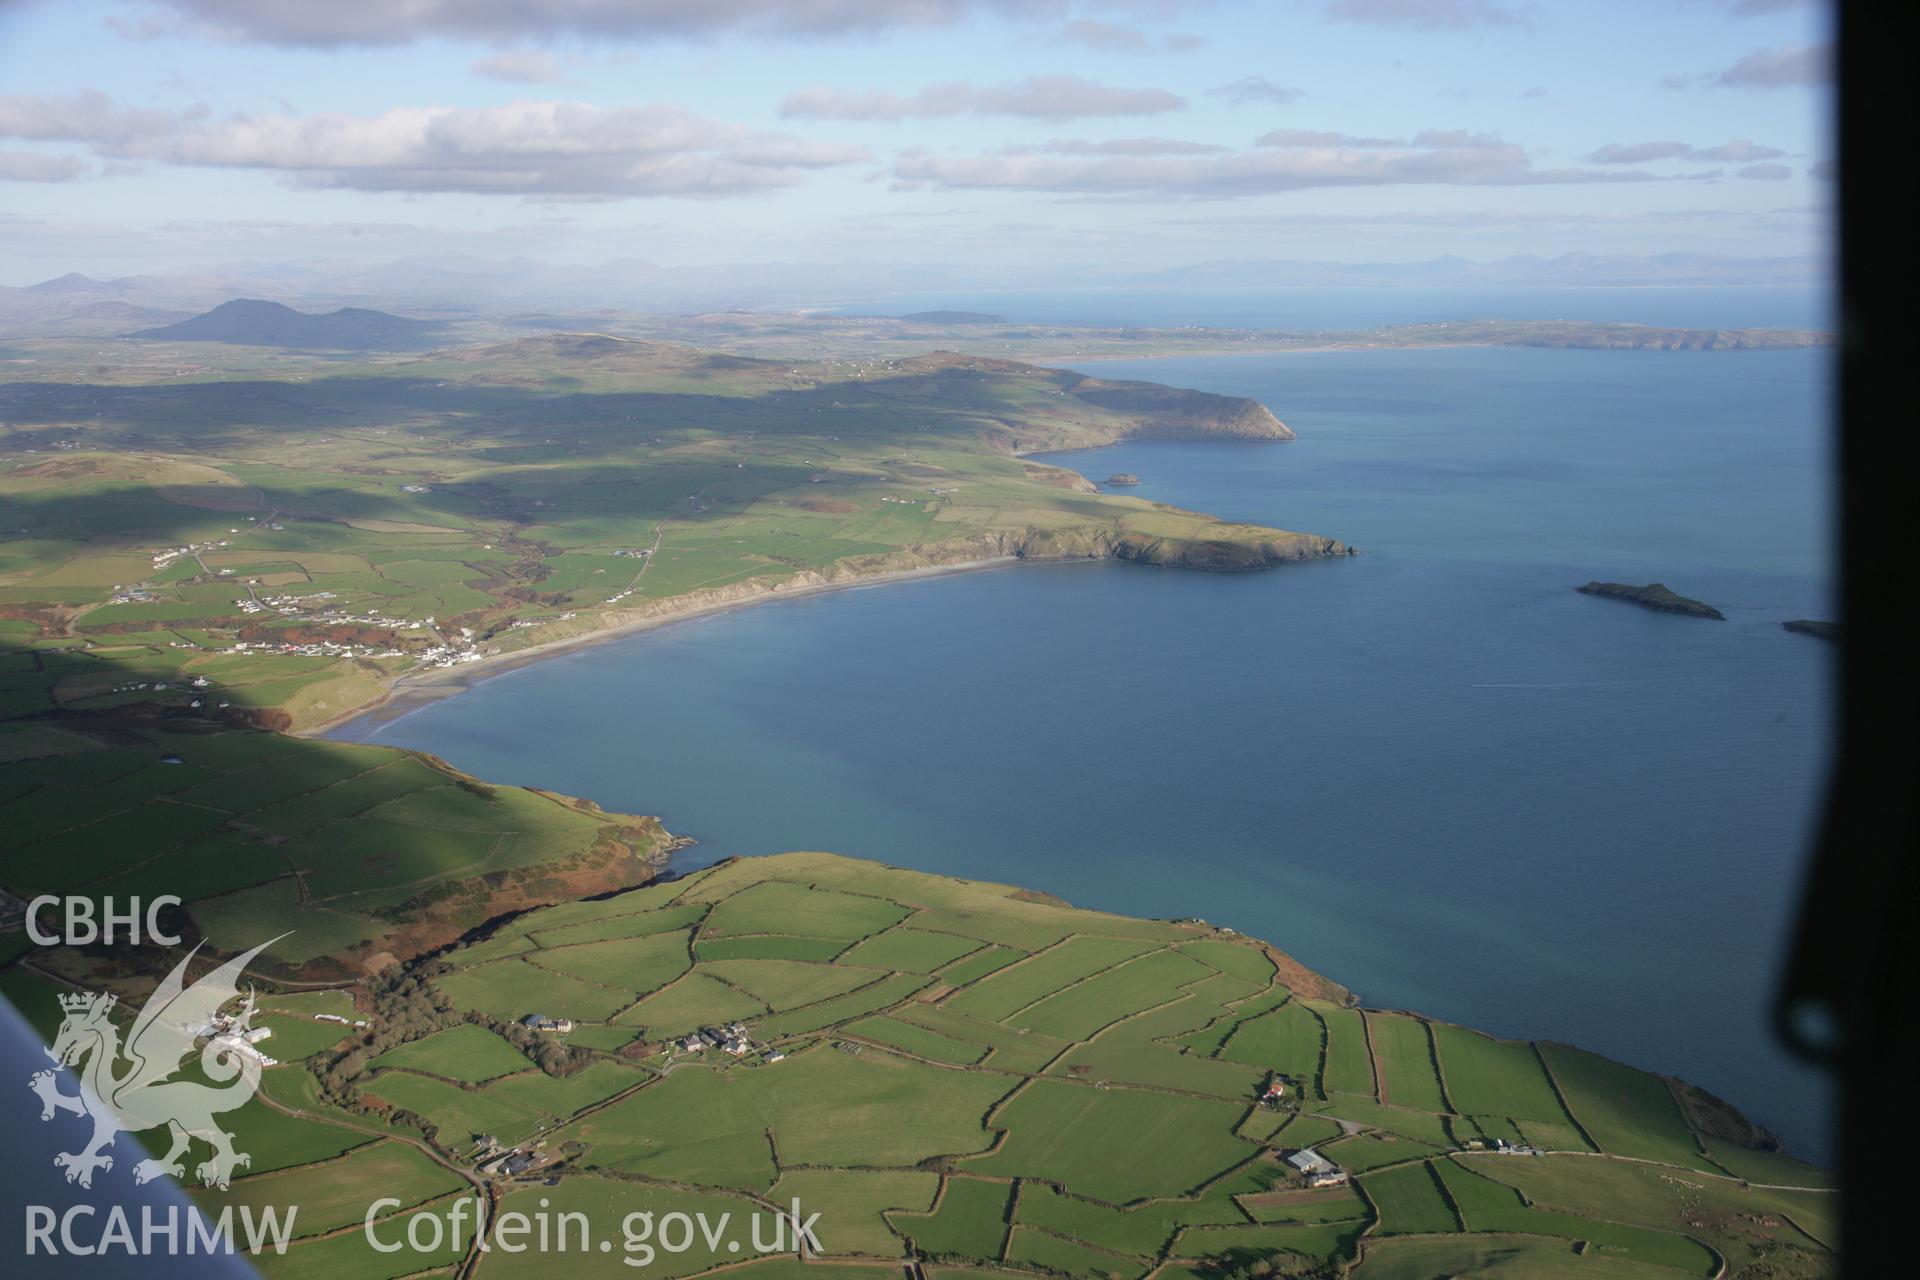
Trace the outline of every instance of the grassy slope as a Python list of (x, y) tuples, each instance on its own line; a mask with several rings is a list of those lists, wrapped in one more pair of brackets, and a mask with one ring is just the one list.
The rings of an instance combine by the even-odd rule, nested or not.
[[(582, 802), (521, 788), (485, 786), (439, 762), (408, 751), (216, 728), (200, 721), (93, 718), (48, 725), (0, 723), (0, 824), (10, 833), (0, 863), (0, 886), (24, 898), (40, 893), (121, 898), (173, 894), (186, 900), (193, 927), (216, 947), (236, 949), (287, 931), (268, 953), (283, 966), (308, 966), (307, 977), (350, 977), (383, 952), (405, 957), (439, 946), (502, 912), (634, 885), (651, 875), (668, 838), (655, 820), (606, 814)], [(57, 947), (42, 962), (83, 973), (87, 958)]]

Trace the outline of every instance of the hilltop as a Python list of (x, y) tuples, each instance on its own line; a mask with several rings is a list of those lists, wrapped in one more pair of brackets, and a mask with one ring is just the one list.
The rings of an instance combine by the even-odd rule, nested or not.
[(338, 350), (404, 350), (429, 346), (442, 327), (438, 323), (405, 318), (380, 311), (352, 307), (321, 314), (303, 313), (278, 302), (236, 298), (198, 316), (126, 335), (135, 339), (229, 343), (245, 345)]

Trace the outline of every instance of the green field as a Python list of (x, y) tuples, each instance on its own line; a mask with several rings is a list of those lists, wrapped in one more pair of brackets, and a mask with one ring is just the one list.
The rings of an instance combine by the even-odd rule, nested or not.
[(1253, 1155), (1255, 1149), (1231, 1133), (1240, 1110), (1225, 1103), (1134, 1089), (1100, 1089), (1041, 1080), (1030, 1085), (993, 1117), (993, 1125), (1008, 1129), (1007, 1139), (993, 1154), (971, 1162), (973, 1171), (994, 1175), (1044, 1178), (1108, 1203), (1124, 1204), (1141, 1197), (1183, 1195)]
[(349, 1225), (358, 1225), (367, 1213), (368, 1187), (377, 1187), (381, 1196), (399, 1199), (402, 1209), (421, 1204), (465, 1186), (464, 1180), (406, 1143), (382, 1142), (357, 1149), (341, 1160), (315, 1165), (279, 1176), (242, 1179), (231, 1191), (195, 1194), (195, 1204), (214, 1214), (224, 1207), (298, 1206), (296, 1232), (301, 1237), (321, 1234)]
[(1440, 1085), (1427, 1023), (1416, 1018), (1390, 1013), (1367, 1014), (1368, 1032), (1381, 1076), (1381, 1100), (1395, 1105), (1433, 1112), (1450, 1112)]
[(1149, 943), (1137, 940), (1082, 936), (1066, 939), (1055, 947), (974, 982), (948, 1002), (954, 1010), (999, 1022), (1044, 1000), (1072, 984), (1091, 977), (1153, 948)]
[(1099, 1275), (1120, 1277), (1124, 1280), (1137, 1280), (1148, 1268), (1141, 1262), (1022, 1224), (1015, 1227), (1008, 1242), (1006, 1260), (1011, 1266), (1042, 1272), (1069, 1275)]
[(1236, 1024), (1218, 1051), (1221, 1058), (1276, 1072), (1312, 1090), (1320, 1077), (1326, 1029), (1321, 1019), (1301, 1001), (1290, 1001), (1279, 1008)]
[(1530, 1203), (1524, 1222), (1555, 1221), (1554, 1233), (1607, 1243), (1608, 1251), (1698, 1272), (1712, 1272), (1708, 1247), (1729, 1259), (1734, 1272), (1758, 1263), (1782, 1275), (1820, 1275), (1827, 1268), (1838, 1197), (1828, 1191), (1782, 1191), (1747, 1187), (1729, 1179), (1690, 1175), (1640, 1163), (1575, 1156), (1528, 1159), (1492, 1156), (1457, 1156), (1462, 1175), (1479, 1174), (1482, 1186), (1448, 1170), (1449, 1185), (1464, 1183), (1483, 1207), (1479, 1213), (1511, 1214), (1522, 1193)]
[(532, 1069), (532, 1064), (523, 1054), (489, 1030), (472, 1024), (463, 1024), (405, 1044), (371, 1060), (374, 1068), (407, 1069), (469, 1083), (480, 1083), (502, 1076)]
[(1231, 1197), (1217, 1190), (1197, 1199), (1151, 1201), (1125, 1210), (1057, 1191), (1042, 1184), (1024, 1184), (1018, 1210), (1018, 1222), (1039, 1227), (1055, 1235), (1088, 1243), (1104, 1250), (1146, 1260), (1162, 1255), (1182, 1227), (1197, 1225), (1226, 1225), (1249, 1220)]
[(1376, 1090), (1373, 1065), (1368, 1046), (1366, 1024), (1359, 1010), (1314, 1004), (1313, 1009), (1325, 1025), (1327, 1033), (1323, 1081), (1326, 1092), (1373, 1096)]
[(1433, 1280), (1436, 1276), (1464, 1280), (1673, 1280), (1673, 1270), (1587, 1254), (1575, 1242), (1519, 1236), (1474, 1236), (1445, 1239), (1425, 1238), (1389, 1238), (1368, 1242), (1362, 1263), (1353, 1274), (1361, 1280)]
[(808, 1169), (784, 1174), (769, 1195), (776, 1204), (785, 1204), (796, 1198), (811, 1212), (821, 1213), (820, 1242), (825, 1252), (836, 1255), (854, 1254), (896, 1259), (906, 1252), (906, 1240), (888, 1225), (888, 1212), (923, 1212), (929, 1210), (940, 1185), (939, 1175), (925, 1171)]
[(1008, 1207), (1012, 1190), (1011, 1183), (971, 1177), (949, 1177), (944, 1180), (934, 1210), (927, 1214), (889, 1214), (895, 1228), (911, 1238), (920, 1254), (933, 1257), (956, 1256), (991, 1260), (999, 1258), (1008, 1232)]
[(846, 1032), (877, 1043), (901, 1049), (912, 1055), (954, 1065), (964, 1066), (975, 1064), (987, 1055), (988, 1049), (984, 1045), (960, 1041), (942, 1033), (891, 1017), (870, 1017), (846, 1024)]
[(1515, 1117), (1566, 1124), (1566, 1113), (1532, 1045), (1520, 1042), (1494, 1040), (1467, 1029), (1447, 1024), (1433, 1024), (1433, 1030), (1450, 1097), (1462, 1114)]
[(1459, 1223), (1432, 1166), (1424, 1162), (1400, 1165), (1370, 1174), (1359, 1181), (1363, 1191), (1378, 1213), (1380, 1234), (1420, 1234), (1458, 1230)]
[[(976, 940), (949, 934), (941, 934), (901, 926), (874, 935), (861, 942), (846, 957), (847, 963), (904, 971), (933, 973), (965, 956), (981, 950), (981, 944)], [(956, 985), (963, 985), (964, 979), (949, 978)]]
[(1540, 1049), (1577, 1122), (1603, 1151), (1709, 1170), (1714, 1167), (1701, 1153), (1698, 1138), (1689, 1128), (1664, 1080), (1599, 1056), (1556, 1044), (1544, 1044)]
[(664, 986), (690, 969), (689, 934), (672, 930), (636, 938), (619, 938), (568, 945), (544, 944), (539, 952), (525, 958), (528, 964), (625, 994), (631, 999)]

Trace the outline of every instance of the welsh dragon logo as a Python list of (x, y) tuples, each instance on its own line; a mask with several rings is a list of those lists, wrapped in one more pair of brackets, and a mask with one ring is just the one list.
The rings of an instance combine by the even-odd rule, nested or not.
[[(27, 1084), (41, 1098), (43, 1122), (62, 1111), (93, 1120), (92, 1138), (79, 1150), (54, 1156), (69, 1182), (90, 1188), (95, 1170), (112, 1170), (113, 1158), (105, 1153), (121, 1132), (134, 1133), (166, 1127), (171, 1146), (163, 1156), (141, 1160), (132, 1170), (137, 1184), (164, 1174), (179, 1178), (184, 1174), (183, 1159), (195, 1138), (211, 1146), (214, 1154), (195, 1170), (205, 1185), (225, 1189), (235, 1169), (250, 1164), (250, 1156), (238, 1151), (214, 1117), (244, 1105), (258, 1089), (262, 1062), (246, 1041), (255, 1003), (250, 991), (235, 1015), (221, 1017), (220, 1010), (239, 995), (238, 981), (247, 964), (276, 938), (232, 958), (188, 987), (183, 977), (199, 946), (182, 959), (139, 1010), (122, 1044), (120, 1027), (112, 1018), (117, 996), (88, 992), (60, 996), (64, 1017), (48, 1055), (59, 1065), (79, 1072), (81, 1088), (77, 1097), (61, 1093), (54, 1069), (35, 1072)], [(203, 1036), (199, 1068), (219, 1086), (176, 1077)]]

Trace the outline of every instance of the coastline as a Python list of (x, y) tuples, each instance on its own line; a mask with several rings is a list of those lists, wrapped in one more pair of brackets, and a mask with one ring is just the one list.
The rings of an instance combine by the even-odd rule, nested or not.
[(640, 608), (600, 614), (573, 633), (448, 667), (406, 672), (387, 679), (381, 697), (290, 731), (295, 736), (323, 738), (345, 725), (370, 716), (385, 724), (425, 705), (456, 694), (494, 676), (582, 647), (665, 625), (765, 602), (843, 589), (1002, 567), (1020, 563), (1063, 563), (1111, 560), (1208, 571), (1239, 572), (1306, 560), (1357, 555), (1357, 551), (1334, 538), (1268, 529), (1276, 537), (1256, 541), (1237, 560), (1157, 558), (1154, 545), (1101, 532), (1089, 539), (1058, 536), (1074, 532), (1029, 529), (1021, 533), (986, 533), (926, 548), (844, 560), (820, 569), (702, 589), (654, 601)]
[[(492, 678), (578, 650), (654, 629), (765, 603), (856, 588), (1002, 568), (1023, 563), (1023, 556), (1006, 555), (827, 578), (821, 581), (799, 582), (820, 574), (801, 574), (723, 598), (710, 598), (756, 586), (751, 582), (728, 588), (667, 598), (645, 615), (453, 667), (404, 673), (392, 680), (382, 698), (321, 722), (292, 731), (292, 736), (322, 738), (348, 724), (368, 718), (384, 725), (422, 707), (463, 692)], [(1041, 563), (1063, 563), (1068, 561), (1034, 561)]]

